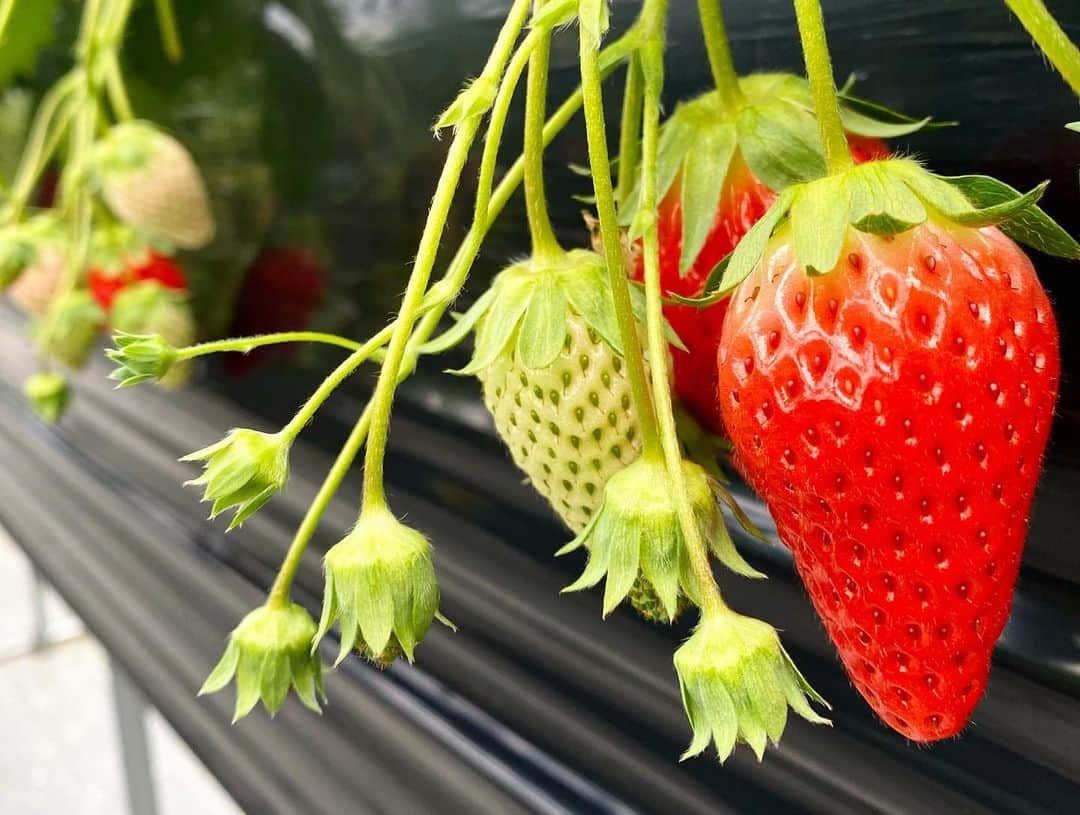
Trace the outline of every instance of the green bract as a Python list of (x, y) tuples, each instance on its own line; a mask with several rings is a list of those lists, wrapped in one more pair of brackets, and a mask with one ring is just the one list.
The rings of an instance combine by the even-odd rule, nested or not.
[(341, 633), (339, 653), (335, 664), (339, 664), (354, 648), (379, 665), (389, 664), (402, 652), (411, 663), (416, 645), (421, 641), (437, 614), (439, 594), (428, 540), (419, 532), (402, 524), (386, 509), (363, 512), (352, 532), (328, 551), (325, 560), (325, 585), (322, 614), (315, 640), (317, 644), (335, 622), (339, 622)]
[(233, 429), (220, 442), (182, 457), (181, 461), (205, 461), (203, 474), (185, 485), (205, 485), (204, 501), (212, 501), (211, 519), (230, 507), (236, 507), (236, 512), (228, 527), (228, 531), (242, 524), (286, 484), (288, 477), (288, 461), (291, 439), (279, 433), (270, 434), (248, 429)]
[[(138, 335), (153, 335), (173, 348), (186, 347), (195, 340), (196, 328), (185, 298), (174, 290), (168, 288), (157, 281), (142, 281), (124, 288), (116, 297), (113, 303), (110, 319), (113, 328), (120, 332)], [(167, 389), (182, 386), (190, 377), (191, 366), (188, 360), (178, 360), (174, 351), (170, 360), (167, 352), (158, 360), (169, 364), (156, 372), (151, 378)]]
[(820, 724), (830, 723), (813, 711), (807, 699), (829, 707), (806, 681), (783, 648), (776, 631), (768, 624), (725, 609), (705, 615), (690, 637), (675, 653), (674, 662), (680, 685), (684, 707), (693, 731), (692, 743), (683, 755), (683, 759), (701, 754), (712, 740), (722, 763), (740, 741), (748, 744), (760, 760), (768, 741), (778, 743), (786, 725), (789, 707), (806, 720)]
[[(679, 106), (661, 128), (657, 160), (658, 198), (662, 198), (680, 180), (683, 239), (680, 272), (685, 274), (697, 258), (714, 223), (724, 186), (735, 155), (739, 155), (757, 179), (775, 191), (825, 175), (825, 159), (808, 83), (804, 78), (778, 72), (745, 76), (738, 81), (746, 103), (735, 109), (728, 108), (716, 90)], [(915, 119), (853, 97), (841, 97), (841, 111), (844, 127), (849, 133), (874, 138), (891, 138), (909, 134), (929, 125), (930, 119)], [(639, 238), (645, 231), (639, 184), (621, 210), (622, 226), (629, 226), (630, 238)]]
[(56, 298), (50, 303), (46, 312), (36, 323), (35, 331), (40, 349), (71, 368), (78, 369), (84, 365), (105, 319), (105, 314), (86, 290), (69, 292)]
[(295, 603), (279, 606), (267, 605), (250, 612), (231, 633), (224, 655), (208, 677), (198, 693), (202, 695), (222, 690), (235, 676), (237, 688), (234, 722), (246, 716), (260, 699), (272, 717), (281, 708), (290, 690), (294, 689), (302, 703), (314, 712), (321, 712), (319, 697), (325, 702), (321, 662), (312, 652), (311, 643), (316, 630), (315, 622), (304, 608)]
[(33, 375), (24, 384), (24, 394), (33, 412), (42, 420), (49, 423), (54, 423), (58, 421), (69, 404), (71, 395), (65, 379), (61, 375), (50, 372), (42, 372)]
[[(680, 591), (696, 603), (700, 597), (677, 512), (676, 501), (663, 462), (640, 458), (609, 479), (604, 488), (602, 503), (587, 527), (557, 554), (564, 554), (585, 546), (588, 551), (588, 562), (580, 578), (563, 591), (577, 591), (592, 587), (606, 577), (603, 607), (605, 617), (623, 601), (639, 576), (653, 588), (669, 620), (676, 616)], [(699, 465), (683, 460), (687, 488), (701, 535), (717, 558), (736, 573), (749, 577), (764, 577), (741, 558), (728, 532), (716, 498), (720, 486)]]
[(1072, 259), (1080, 259), (1080, 245), (1036, 204), (1046, 188), (1045, 182), (1024, 195), (1002, 182), (986, 176), (937, 177), (909, 158), (868, 162), (839, 173), (785, 189), (761, 219), (747, 233), (737, 247), (711, 274), (701, 298), (674, 297), (682, 302), (703, 307), (727, 297), (755, 268), (772, 236), (781, 230), (789, 237), (797, 258), (810, 275), (831, 272), (839, 261), (848, 230), (886, 236), (902, 233), (932, 219), (968, 228), (996, 226), (1013, 240), (1049, 254)]
[(118, 382), (118, 388), (129, 387), (147, 381), (156, 381), (167, 375), (177, 359), (177, 351), (164, 337), (154, 334), (129, 334), (117, 331), (112, 338), (116, 347), (106, 350), (106, 355), (118, 366), (108, 377)]

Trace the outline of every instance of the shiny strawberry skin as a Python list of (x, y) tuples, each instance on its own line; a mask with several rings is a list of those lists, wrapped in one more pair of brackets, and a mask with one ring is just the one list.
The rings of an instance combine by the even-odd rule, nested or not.
[(1058, 334), (1050, 303), (1027, 256), (996, 228), (946, 227), (929, 223), (889, 239), (852, 232), (838, 268), (825, 276), (807, 277), (781, 231), (755, 270), (733, 294), (718, 355), (722, 414), (747, 478), (767, 504), (853, 684), (885, 722), (913, 741), (934, 741), (962, 730), (985, 688), (993, 647), (1008, 616), (1041, 462), (1049, 435), (1060, 372)]
[[(680, 276), (683, 225), (681, 201), (681, 186), (677, 181), (661, 201), (658, 210), (661, 281), (665, 293), (691, 297), (700, 296), (712, 271), (721, 260), (732, 252), (743, 236), (764, 214), (775, 199), (775, 193), (757, 179), (738, 155), (732, 163), (713, 225), (697, 258), (684, 276)], [(704, 309), (678, 305), (666, 305), (663, 312), (688, 351), (672, 348), (673, 373), (676, 395), (706, 428), (719, 435), (726, 435), (717, 402), (716, 354), (727, 308), (727, 300)], [(889, 156), (888, 147), (879, 140), (849, 135), (849, 145), (856, 163)], [(638, 252), (633, 276), (636, 281), (644, 278), (643, 262)]]

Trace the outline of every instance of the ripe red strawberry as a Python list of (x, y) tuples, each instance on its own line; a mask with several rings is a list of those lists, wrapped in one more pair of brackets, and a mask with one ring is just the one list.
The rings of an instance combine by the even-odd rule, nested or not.
[[(237, 299), (231, 331), (235, 335), (240, 336), (287, 331), (302, 330), (309, 326), (315, 310), (322, 300), (325, 290), (325, 273), (310, 251), (293, 247), (269, 247), (260, 253), (250, 267)], [(232, 354), (224, 356), (223, 363), (230, 373), (237, 376), (245, 374), (263, 362), (270, 353), (287, 353), (292, 346), (266, 346), (245, 354)]]
[(155, 281), (168, 289), (184, 293), (187, 289), (186, 277), (182, 269), (175, 260), (150, 249), (146, 252), (129, 258), (120, 269), (112, 269), (105, 266), (94, 266), (89, 270), (87, 285), (98, 304), (107, 311), (111, 309), (116, 296), (127, 287), (137, 282)]
[[(1009, 206), (977, 210), (954, 189), (909, 161), (876, 162), (787, 192), (732, 259), (732, 279), (753, 268), (733, 293), (718, 353), (720, 405), (744, 473), (765, 502), (854, 685), (886, 723), (913, 740), (930, 741), (953, 735), (964, 726), (985, 688), (992, 649), (1008, 615), (1043, 453), (1049, 435), (1059, 376), (1058, 335), (1051, 306), (1026, 255), (1000, 229), (961, 225), (1001, 221), (1002, 228), (1062, 254), (1080, 256), (1080, 248), (1032, 204), (1038, 195), (1014, 197)], [(984, 192), (992, 184), (1000, 202), (1003, 184), (974, 176)], [(775, 225), (790, 212), (769, 243), (764, 242)], [(1026, 228), (1039, 220), (1041, 236)], [(764, 253), (754, 265), (754, 243)], [(1019, 212), (1026, 223), (1007, 221)]]
[[(712, 226), (698, 255), (684, 274), (680, 275), (683, 238), (682, 187), (678, 178), (658, 206), (661, 284), (666, 295), (701, 296), (711, 273), (720, 261), (732, 252), (742, 237), (775, 201), (776, 194), (756, 177), (740, 156), (736, 154), (729, 169)], [(672, 346), (674, 388), (678, 397), (711, 432), (723, 436), (724, 428), (717, 401), (716, 354), (727, 306), (726, 300), (703, 309), (675, 304), (665, 306), (664, 314), (687, 350)], [(878, 139), (851, 135), (848, 144), (857, 163), (888, 156), (888, 147)], [(635, 253), (633, 279), (644, 280), (644, 267), (640, 253)]]

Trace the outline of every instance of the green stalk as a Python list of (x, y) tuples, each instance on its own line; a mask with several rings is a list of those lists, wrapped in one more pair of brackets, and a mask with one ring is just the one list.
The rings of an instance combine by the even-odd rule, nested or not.
[(131, 121), (134, 117), (133, 111), (119, 64), (116, 52), (111, 50), (103, 58), (105, 62), (105, 76), (106, 88), (112, 108), (117, 117), (121, 121)]
[(699, 16), (703, 32), (709, 63), (717, 91), (725, 109), (734, 111), (745, 104), (745, 98), (741, 90), (735, 68), (721, 8), (720, 0), (698, 0)]
[(830, 174), (842, 173), (854, 166), (848, 146), (845, 132), (842, 122), (821, 7), (818, 0), (794, 0), (795, 8), (808, 77), (823, 143), (827, 169)]
[(16, 0), (0, 0), (0, 47), (2, 45), (6, 35), (6, 30), (14, 8)]
[[(310, 342), (335, 346), (354, 351), (358, 350), (363, 346), (359, 342), (336, 335), (319, 332), (294, 331), (260, 335), (250, 337), (232, 338), (206, 342), (177, 349), (177, 360), (182, 361), (220, 352), (237, 352), (246, 353), (256, 348), (268, 345), (297, 342)], [(389, 336), (389, 328), (384, 328), (376, 337)]]
[(1080, 97), (1080, 49), (1072, 42), (1041, 0), (1005, 0), (1006, 4), (1018, 18), (1023, 26), (1038, 45), (1051, 64), (1056, 68), (1073, 90), (1076, 95)]
[[(557, 258), (564, 253), (558, 242), (551, 224), (545, 193), (544, 174), (544, 150), (543, 131), (545, 118), (551, 45), (550, 30), (546, 30), (539, 36), (539, 41), (533, 49), (529, 63), (526, 96), (523, 157), (525, 161), (524, 187), (527, 216), (531, 236), (533, 256), (539, 258)], [(542, 7), (544, 0), (534, 0), (534, 13)]]
[[(492, 187), (502, 135), (514, 93), (537, 40), (536, 32), (529, 32), (508, 65), (491, 110), (480, 170), (473, 225), (450, 266), (447, 275), (429, 291), (429, 295), (438, 288), (446, 289), (445, 296), (439, 298), (443, 305), (429, 309), (410, 339), (398, 376), (399, 383), (409, 376), (414, 369), (422, 346), (436, 329), (446, 306), (462, 287), (490, 224)], [(287, 602), (295, 571), (331, 500), (336, 493), (365, 441), (370, 427), (372, 406), (369, 402), (355, 426), (299, 526), (274, 583), (268, 602), (280, 605)], [(386, 334), (393, 328), (389, 326), (380, 334)]]
[[(434, 265), (441, 236), (470, 149), (480, 124), (476, 116), (458, 124), (434, 197), (395, 327), (378, 380), (372, 402), (372, 416), (365, 453), (364, 486), (362, 512), (385, 508), (386, 502), (383, 472), (391, 409), (403, 358)], [(530, 0), (516, 0), (510, 12), (482, 75), (500, 79), (529, 10)]]
[(155, 0), (155, 9), (158, 22), (163, 51), (170, 62), (177, 63), (183, 59), (183, 49), (179, 34), (172, 0)]
[[(707, 547), (697, 524), (685, 480), (682, 452), (675, 425), (667, 368), (668, 348), (663, 330), (662, 297), (660, 281), (658, 223), (653, 217), (644, 233), (643, 244), (647, 313), (647, 332), (652, 384), (666, 469), (676, 501), (676, 508), (690, 558), (690, 563), (701, 592), (702, 613), (718, 611), (725, 606), (710, 566)], [(664, 80), (663, 49), (665, 0), (655, 0), (656, 30), (642, 48), (640, 56), (644, 81), (642, 160), (642, 207), (644, 212), (655, 212), (657, 207), (657, 162), (661, 96)]]
[(631, 57), (627, 67), (623, 104), (621, 113), (618, 176), (615, 198), (620, 207), (625, 203), (633, 188), (640, 159), (640, 134), (642, 110), (643, 91), (640, 65), (636, 57)]
[(580, 36), (579, 41), (583, 100), (590, 162), (606, 262), (634, 406), (642, 429), (643, 448), (642, 455), (657, 458), (662, 455), (652, 400), (648, 389), (639, 339), (630, 301), (629, 288), (623, 261), (622, 247), (612, 186), (598, 52), (588, 37)]

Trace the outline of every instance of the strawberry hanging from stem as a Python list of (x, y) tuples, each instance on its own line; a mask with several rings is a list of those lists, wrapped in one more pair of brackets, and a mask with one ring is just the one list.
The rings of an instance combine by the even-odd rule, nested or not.
[(732, 292), (718, 358), (720, 406), (745, 474), (766, 502), (855, 687), (887, 724), (913, 740), (932, 742), (963, 728), (985, 688), (992, 649), (1009, 612), (1032, 500), (1051, 424), (1059, 377), (1058, 335), (1051, 306), (1031, 264), (1014, 240), (1056, 255), (1080, 259), (1080, 247), (1036, 206), (1045, 184), (1024, 195), (984, 176), (941, 179), (909, 159), (891, 159), (854, 166), (847, 149), (832, 82), (820, 9), (814, 0), (795, 0), (830, 173), (786, 189), (725, 263), (717, 297)]

